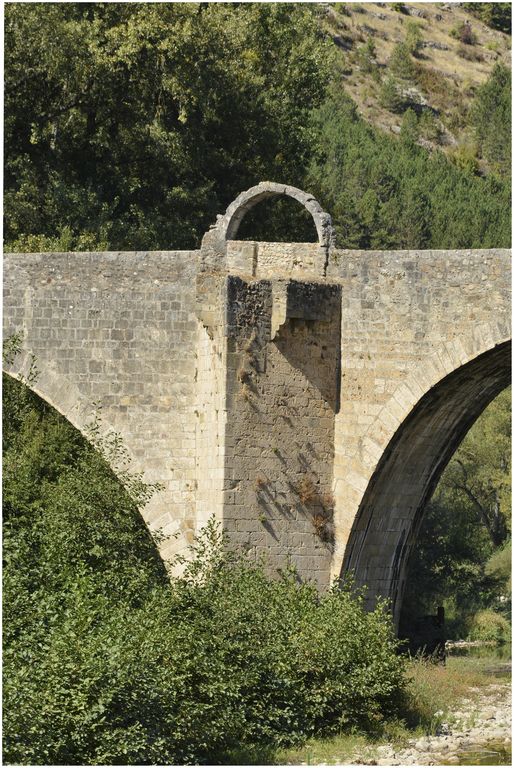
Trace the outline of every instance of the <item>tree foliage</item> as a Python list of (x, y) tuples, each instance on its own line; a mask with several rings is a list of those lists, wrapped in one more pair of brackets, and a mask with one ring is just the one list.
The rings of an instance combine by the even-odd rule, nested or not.
[[(455, 164), (439, 152), (432, 155), (412, 142), (400, 142), (365, 124), (342, 89), (333, 45), (322, 35), (317, 4), (133, 3), (66, 3), (12, 4), (5, 8), (5, 234), (7, 248), (15, 251), (180, 248), (198, 247), (202, 234), (240, 191), (266, 178), (312, 190), (334, 217), (340, 244), (349, 247), (507, 247), (510, 243), (510, 183), (509, 179), (510, 91), (506, 70), (499, 67), (479, 92), (473, 112), (479, 150), (495, 174), (479, 179), (477, 160), (455, 154)], [(310, 240), (314, 235), (312, 223), (299, 206), (274, 201), (254, 208), (242, 225), (242, 238)], [(397, 45), (390, 63), (391, 74), (382, 81), (381, 98), (386, 108), (398, 113), (421, 105), (412, 103), (405, 84), (418, 74), (411, 53), (419, 49), (419, 28), (409, 25), (406, 43)], [(357, 53), (360, 66), (379, 79), (373, 40), (368, 40)], [(377, 198), (373, 209), (362, 199), (369, 189)], [(422, 212), (423, 224), (411, 226), (415, 212)], [(437, 126), (426, 129), (437, 137)]]
[(486, 83), (479, 88), (471, 110), (471, 121), (477, 137), (481, 154), (499, 174), (507, 175), (511, 174), (511, 72), (503, 65), (497, 63)]
[(485, 24), (494, 29), (497, 29), (507, 34), (511, 34), (512, 20), (512, 3), (482, 2), (468, 2), (462, 4), (467, 12), (479, 18)]
[[(398, 141), (365, 124), (358, 116), (354, 103), (335, 87), (326, 101), (317, 111), (314, 119), (322, 138), (310, 169), (310, 185), (333, 215), (339, 244), (344, 247), (373, 248), (463, 248), (510, 247), (510, 182), (493, 176), (482, 178), (457, 168), (440, 152), (430, 153), (412, 142)], [(365, 201), (365, 212), (361, 212)]]
[(13, 4), (6, 8), (5, 157), (5, 239), (23, 248), (29, 236), (39, 236), (43, 245), (69, 231), (73, 248), (105, 243), (117, 248), (195, 247), (206, 228), (240, 191), (265, 178), (301, 185), (309, 154), (308, 113), (321, 102), (330, 72), (331, 54), (318, 29), (312, 9), (296, 4), (158, 4), (51, 3), (40, 5)]

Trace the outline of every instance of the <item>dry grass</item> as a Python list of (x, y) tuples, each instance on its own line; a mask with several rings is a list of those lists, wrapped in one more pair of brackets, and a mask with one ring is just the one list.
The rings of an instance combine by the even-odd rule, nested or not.
[(476, 698), (477, 690), (493, 682), (486, 670), (491, 660), (461, 657), (449, 657), (446, 666), (435, 664), (425, 659), (415, 659), (409, 662), (407, 671), (409, 680), (407, 688), (407, 699), (405, 717), (410, 726), (420, 726), (427, 732), (433, 732), (463, 697)]
[[(449, 119), (449, 113), (457, 107), (459, 113), (466, 114), (474, 91), (487, 79), (496, 63), (501, 61), (510, 67), (509, 53), (510, 37), (501, 32), (489, 28), (458, 5), (447, 9), (428, 3), (418, 3), (414, 6), (426, 16), (422, 23), (422, 39), (430, 47), (423, 47), (419, 52), (416, 81), (431, 107), (440, 112), (440, 117), (456, 141), (459, 143), (466, 128), (466, 120)], [(344, 28), (345, 52), (341, 51), (344, 87), (355, 101), (362, 116), (377, 127), (389, 131), (399, 124), (398, 117), (380, 106), (379, 99), (380, 83), (374, 83), (369, 73), (365, 73), (359, 63), (358, 48), (369, 39), (374, 40), (378, 65), (375, 73), (379, 79), (386, 74), (388, 63), (395, 45), (405, 39), (409, 22), (421, 23), (418, 17), (410, 17), (394, 10), (390, 4), (380, 5), (372, 3), (365, 6), (366, 14), (359, 13), (354, 4), (347, 3), (339, 13), (335, 10), (327, 14), (325, 25), (327, 33), (338, 36)], [(452, 37), (450, 32), (465, 25), (469, 20), (476, 44), (472, 46), (462, 44), (458, 37)], [(442, 150), (447, 151), (446, 142)]]
[(311, 477), (304, 475), (297, 484), (297, 494), (302, 504), (312, 504), (317, 498), (317, 493), (315, 484)]

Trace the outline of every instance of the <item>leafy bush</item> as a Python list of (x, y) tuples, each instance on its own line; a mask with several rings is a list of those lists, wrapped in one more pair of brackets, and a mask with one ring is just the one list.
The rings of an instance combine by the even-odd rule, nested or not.
[(498, 586), (499, 590), (503, 593), (500, 597), (505, 597), (511, 593), (512, 589), (511, 571), (512, 563), (512, 543), (510, 538), (504, 545), (493, 553), (485, 565), (485, 573), (494, 579)]
[(500, 643), (510, 642), (511, 636), (511, 626), (505, 617), (491, 610), (482, 610), (473, 616), (470, 623), (469, 638), (472, 640), (486, 641)]
[[(18, 383), (5, 380), (4, 541), (4, 761), (19, 764), (165, 764), (228, 762), (239, 750), (293, 744), (318, 731), (331, 732), (344, 727), (369, 726), (392, 709), (403, 687), (403, 661), (398, 657), (391, 625), (383, 607), (366, 614), (360, 596), (335, 588), (320, 597), (312, 584), (299, 584), (292, 571), (270, 580), (261, 564), (228, 550), (212, 520), (196, 544), (183, 576), (170, 581), (138, 510), (148, 499), (148, 488), (125, 472), (123, 488), (99, 451), (87, 444), (69, 424)], [(125, 460), (116, 439), (101, 442), (93, 429), (92, 438), (109, 461)]]
[(96, 243), (108, 243), (111, 249), (194, 248), (215, 217), (240, 192), (266, 177), (301, 186), (311, 152), (311, 138), (304, 128), (309, 111), (321, 102), (331, 75), (332, 50), (330, 41), (320, 34), (316, 5), (255, 3), (238, 5), (210, 3), (111, 4), (44, 3), (39, 6), (12, 5), (5, 13), (5, 235), (11, 249), (54, 248), (45, 244), (59, 239), (72, 240), (72, 248), (97, 248)]

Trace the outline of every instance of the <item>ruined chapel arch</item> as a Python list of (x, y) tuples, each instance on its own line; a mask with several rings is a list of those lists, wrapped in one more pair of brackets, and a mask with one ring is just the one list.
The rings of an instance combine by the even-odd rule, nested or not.
[(330, 246), (331, 226), (331, 217), (321, 207), (312, 195), (294, 187), (271, 182), (262, 182), (239, 195), (229, 206), (223, 218), (222, 230), (227, 241), (235, 239), (240, 226), (247, 213), (257, 205), (267, 199), (278, 196), (286, 196), (297, 201), (311, 214), (318, 236), (319, 244), (326, 247)]
[(511, 364), (511, 341), (505, 341), (478, 355), (441, 379), (420, 397), (415, 406), (401, 423), (383, 453), (363, 495), (346, 547), (341, 574), (352, 570), (357, 586), (367, 585), (368, 602), (371, 607), (379, 595), (391, 599), (395, 623), (398, 624), (409, 556), (416, 539), (424, 510), (448, 462), (469, 429), (484, 410), (500, 392), (510, 384)]
[(325, 212), (317, 200), (310, 194), (292, 186), (271, 182), (262, 182), (241, 193), (228, 207), (223, 215), (218, 215), (216, 222), (204, 236), (201, 248), (204, 253), (216, 253), (220, 255), (225, 255), (227, 241), (235, 239), (241, 223), (248, 212), (257, 205), (267, 199), (278, 196), (286, 196), (299, 202), (311, 214), (317, 233), (319, 246), (326, 251), (334, 245), (335, 238), (330, 215)]

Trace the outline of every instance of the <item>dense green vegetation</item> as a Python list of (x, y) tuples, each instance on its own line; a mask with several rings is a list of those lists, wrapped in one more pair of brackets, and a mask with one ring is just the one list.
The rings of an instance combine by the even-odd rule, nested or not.
[(510, 246), (509, 186), (494, 175), (483, 179), (459, 169), (440, 153), (432, 155), (414, 143), (408, 133), (397, 140), (386, 136), (359, 119), (353, 103), (335, 87), (332, 96), (317, 112), (316, 119), (323, 141), (311, 168), (311, 178), (329, 210), (333, 213), (339, 241), (349, 247), (376, 248), (441, 248)]
[(511, 603), (511, 518), (510, 499), (511, 477), (511, 389), (502, 393), (486, 410), (470, 431), (450, 462), (427, 509), (409, 567), (409, 580), (403, 606), (404, 630), (407, 634), (412, 617), (433, 613), (438, 605), (446, 606), (449, 634), (454, 637), (472, 636), (476, 639), (508, 640)]
[(15, 248), (56, 247), (64, 237), (66, 247), (82, 249), (99, 246), (124, 249), (185, 248), (197, 245), (204, 231), (235, 196), (255, 182), (269, 178), (302, 185), (312, 143), (307, 123), (310, 111), (321, 102), (330, 73), (329, 44), (320, 34), (312, 11), (298, 4), (260, 4), (162, 3), (14, 4), (6, 8), (5, 157), (5, 237)]
[(479, 151), (500, 174), (509, 175), (511, 170), (511, 74), (504, 66), (496, 65), (488, 81), (479, 89), (471, 110), (471, 123), (474, 129)]
[(508, 34), (511, 34), (512, 18), (512, 7), (511, 3), (503, 3), (489, 2), (479, 3), (470, 2), (462, 4), (465, 9), (493, 29), (498, 29)]
[[(4, 762), (20, 764), (133, 764), (236, 763), (254, 753), (300, 743), (308, 736), (353, 728), (370, 729), (396, 710), (404, 694), (404, 661), (398, 656), (391, 623), (382, 608), (366, 614), (358, 596), (334, 588), (320, 598), (314, 585), (300, 585), (292, 571), (272, 581), (260, 566), (239, 555), (224, 553), (216, 526), (212, 522), (196, 544), (195, 555), (182, 578), (169, 579), (139, 512), (152, 490), (125, 471), (123, 451), (116, 439), (100, 440), (97, 425), (90, 432), (93, 448), (60, 416), (19, 383), (4, 378), (4, 656)], [(121, 470), (124, 488), (106, 464), (106, 456)]]
[[(476, 96), (469, 123), (476, 144), (457, 148), (452, 162), (441, 152), (430, 153), (416, 143), (417, 137), (437, 135), (438, 125), (431, 111), (411, 103), (399, 85), (417, 77), (420, 30), (411, 23), (385, 74), (377, 67), (371, 38), (357, 53), (361, 67), (380, 82), (387, 107), (402, 114), (409, 110), (401, 137), (387, 136), (363, 122), (341, 87), (344, 64), (330, 38), (322, 33), (322, 6), (294, 4), (21, 4), (6, 6), (5, 109), (5, 245), (10, 250), (196, 248), (205, 229), (239, 192), (266, 178), (311, 189), (334, 217), (340, 245), (348, 247), (508, 247), (510, 243), (510, 75), (501, 64)], [(283, 203), (256, 208), (241, 236), (312, 240), (312, 224), (300, 210)], [(487, 179), (477, 175), (479, 154), (491, 162)]]

